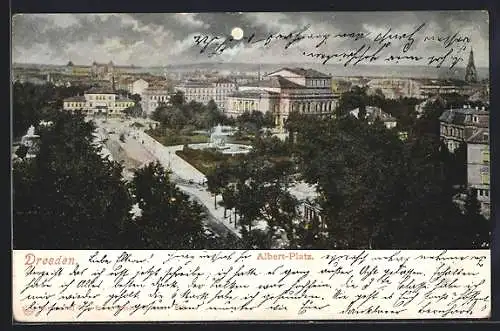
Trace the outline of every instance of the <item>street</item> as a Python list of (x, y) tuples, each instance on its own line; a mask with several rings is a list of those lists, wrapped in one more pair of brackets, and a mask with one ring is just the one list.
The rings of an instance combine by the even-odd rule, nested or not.
[[(182, 149), (182, 145), (165, 147), (140, 130), (130, 127), (131, 121), (125, 121), (118, 119), (93, 119), (98, 128), (98, 132), (115, 160), (121, 161), (124, 166), (124, 177), (129, 180), (136, 168), (157, 160), (167, 169), (171, 170), (171, 179), (179, 189), (203, 206), (207, 215), (204, 225), (209, 232), (213, 233), (214, 241), (220, 238), (229, 237), (235, 239), (241, 238), (239, 231), (230, 221), (229, 210), (224, 218), (224, 207), (214, 206), (214, 197), (207, 189), (205, 184), (206, 180), (204, 175), (174, 153)], [(218, 196), (216, 200), (220, 201), (222, 197)], [(120, 136), (125, 139), (120, 140)]]

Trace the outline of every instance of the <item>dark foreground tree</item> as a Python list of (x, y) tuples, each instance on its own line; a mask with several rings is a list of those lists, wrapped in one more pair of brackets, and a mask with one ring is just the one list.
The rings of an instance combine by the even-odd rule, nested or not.
[(84, 122), (82, 114), (72, 115), (56, 111), (51, 118), (53, 125), (48, 127), (41, 127), (38, 133), (40, 137), (40, 148), (37, 157), (15, 163), (13, 172), (14, 188), (14, 247), (22, 249), (115, 249), (127, 247), (130, 241), (126, 230), (130, 228), (130, 218), (131, 202), (128, 191), (122, 179), (122, 167), (116, 162), (103, 159), (98, 153), (100, 149), (94, 145), (92, 134), (94, 128), (92, 124)]
[(148, 249), (203, 249), (202, 219), (205, 215), (200, 204), (191, 200), (170, 181), (169, 174), (159, 163), (155, 162), (149, 164), (143, 168), (136, 171), (131, 184), (131, 189), (142, 211), (142, 215), (136, 219), (142, 235), (144, 247)]
[(315, 248), (364, 249), (398, 249), (472, 248), (477, 246), (475, 237), (483, 237), (484, 231), (478, 227), (466, 227), (470, 217), (462, 214), (453, 200), (455, 193), (449, 172), (450, 156), (445, 146), (437, 139), (430, 129), (435, 130), (433, 121), (426, 122), (420, 135), (414, 135), (404, 142), (399, 139), (397, 134), (379, 123), (369, 124), (347, 116), (325, 121), (307, 117), (295, 116), (294, 123), (288, 124), (295, 129), (294, 149), (302, 173), (306, 181), (318, 187), (318, 199), (328, 230), (328, 246), (324, 247), (324, 241)]

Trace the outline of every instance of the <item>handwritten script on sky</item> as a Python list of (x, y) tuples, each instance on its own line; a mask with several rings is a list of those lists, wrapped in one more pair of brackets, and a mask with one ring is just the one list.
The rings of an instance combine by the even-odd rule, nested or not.
[(360, 319), (484, 318), (489, 316), (490, 306), (490, 251), (239, 251), (14, 251), (14, 315), (17, 320), (38, 322), (57, 321), (165, 321), (207, 320)]
[[(219, 55), (239, 45), (246, 47), (263, 47), (272, 52), (271, 46), (283, 47), (283, 49), (297, 52), (305, 58), (316, 60), (323, 64), (332, 63), (339, 63), (345, 66), (355, 66), (359, 64), (415, 64), (433, 66), (437, 68), (446, 67), (452, 69), (458, 64), (466, 61), (472, 38), (458, 31), (449, 35), (436, 35), (423, 32), (427, 23), (423, 22), (412, 30), (404, 31), (395, 31), (389, 26), (385, 31), (376, 33), (347, 31), (334, 34), (328, 33), (314, 33), (310, 31), (313, 26), (307, 25), (297, 31), (276, 33), (265, 36), (258, 36), (254, 33), (248, 34), (239, 40), (235, 40), (234, 36), (218, 36), (198, 34), (193, 37), (194, 45), (200, 48), (200, 53), (211, 57)], [(355, 47), (335, 49), (328, 47), (330, 42), (350, 40), (354, 43)], [(426, 44), (435, 44), (439, 45), (440, 52), (430, 55), (425, 49)]]

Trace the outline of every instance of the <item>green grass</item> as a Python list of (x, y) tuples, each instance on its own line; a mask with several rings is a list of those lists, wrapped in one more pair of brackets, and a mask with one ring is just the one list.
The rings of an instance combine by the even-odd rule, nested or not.
[(149, 130), (146, 132), (159, 142), (165, 146), (181, 145), (188, 144), (206, 143), (209, 142), (209, 137), (202, 135), (182, 135), (172, 131), (168, 131), (162, 135), (156, 131)]
[(175, 153), (194, 167), (205, 175), (206, 175), (212, 171), (220, 164), (229, 159), (229, 156), (223, 154), (209, 149), (205, 150), (185, 149)]

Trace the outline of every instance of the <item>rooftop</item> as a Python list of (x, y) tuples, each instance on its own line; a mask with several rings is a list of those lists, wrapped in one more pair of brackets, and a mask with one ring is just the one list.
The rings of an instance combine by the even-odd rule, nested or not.
[(489, 129), (485, 128), (482, 128), (478, 130), (467, 140), (467, 143), (478, 144), (489, 144)]
[(462, 108), (460, 109), (453, 109), (445, 110), (442, 114), (439, 119), (441, 122), (445, 122), (451, 124), (469, 125), (473, 125), (479, 127), (489, 127), (489, 111), (481, 109), (473, 108)]
[(306, 88), (305, 86), (295, 83), (281, 76), (273, 76), (268, 79), (259, 81), (255, 81), (244, 84), (244, 86), (257, 87), (279, 88), (292, 89), (296, 88), (297, 89), (302, 89)]
[(294, 197), (300, 201), (309, 200), (313, 200), (317, 198), (318, 194), (316, 190), (316, 186), (314, 185), (309, 184), (305, 182), (301, 181), (301, 182), (296, 183), (288, 189), (289, 193), (293, 195)]
[(97, 87), (93, 87), (84, 93), (89, 94), (115, 94), (117, 93), (111, 90), (113, 89)]
[(325, 74), (313, 69), (307, 69), (301, 68), (295, 67), (297, 68), (292, 68), (284, 67), (269, 74), (267, 75), (271, 75), (274, 73), (285, 70), (305, 77), (308, 78), (329, 78), (332, 77), (326, 74)]
[(67, 102), (84, 102), (86, 101), (84, 96), (74, 96), (72, 97), (66, 98), (62, 101)]
[(242, 98), (246, 97), (250, 98), (267, 97), (275, 96), (279, 95), (279, 94), (275, 92), (271, 92), (259, 89), (251, 89), (253, 90), (248, 90), (235, 92), (229, 95), (231, 97), (242, 97)]

